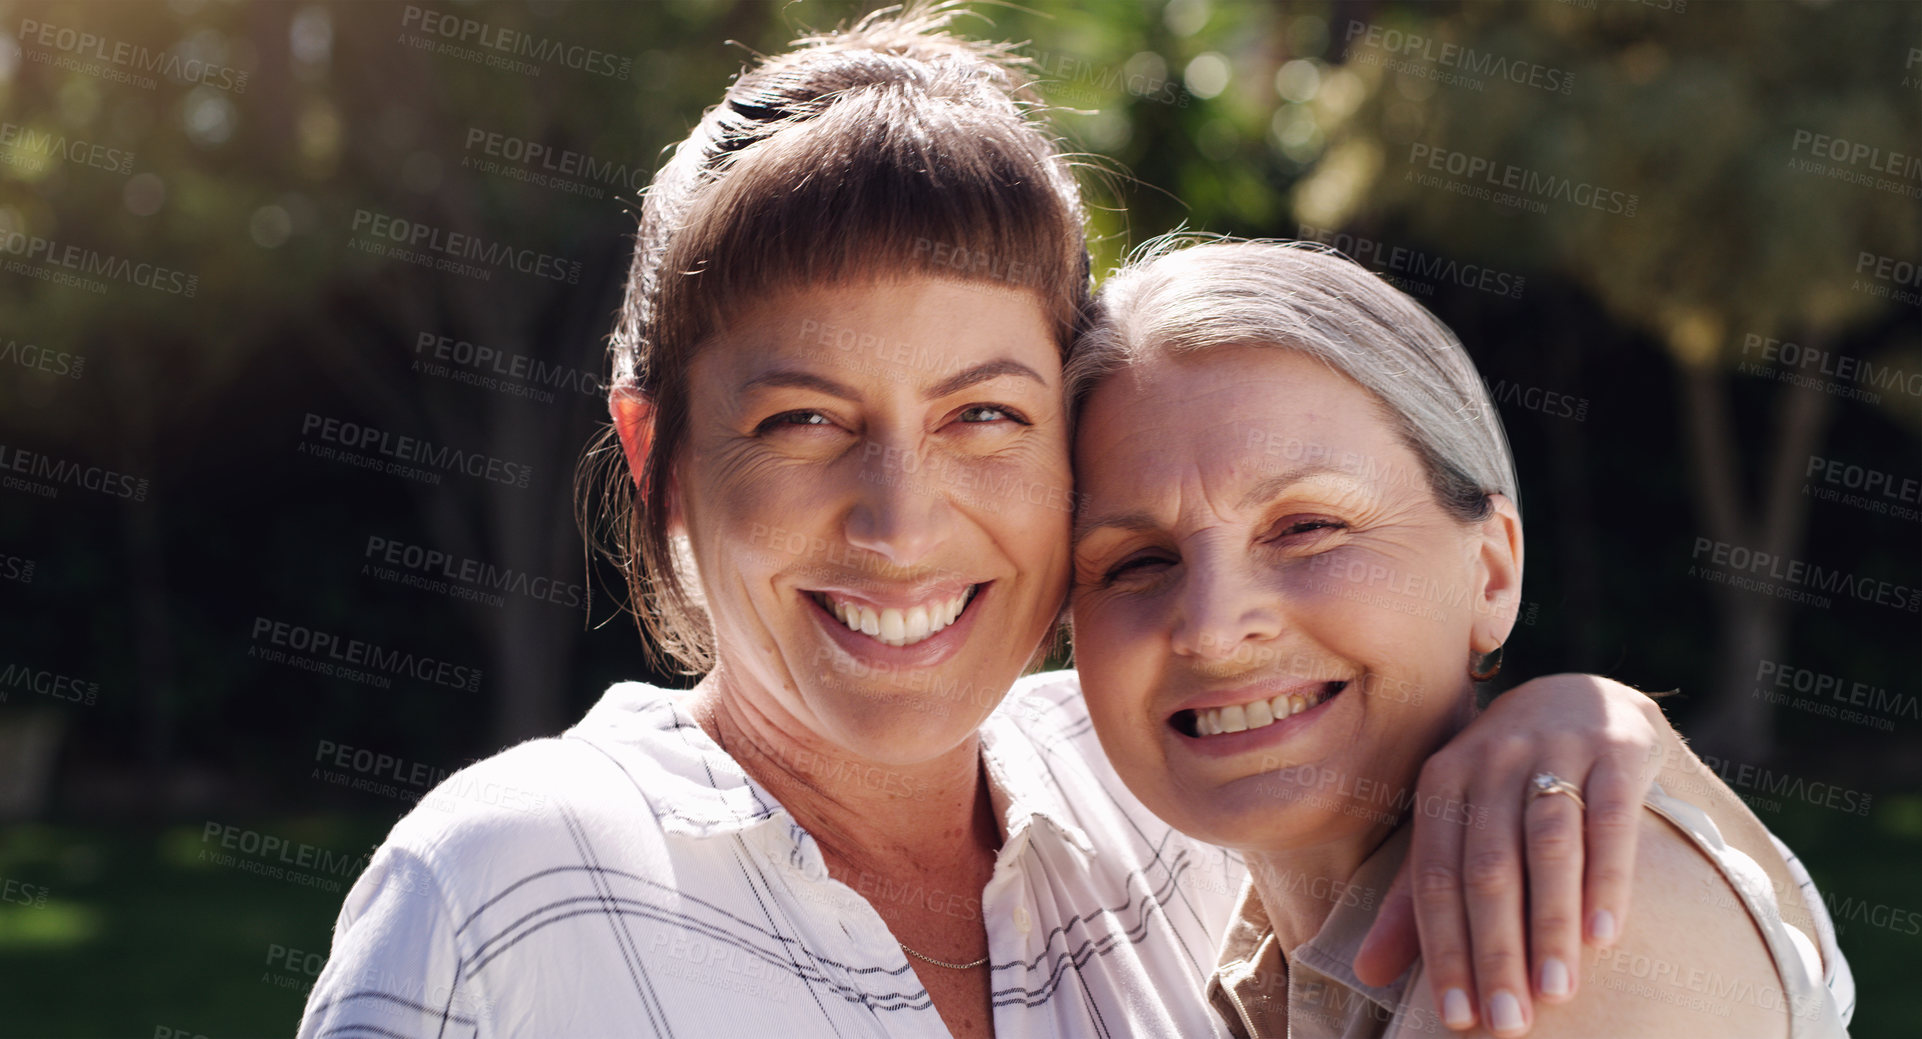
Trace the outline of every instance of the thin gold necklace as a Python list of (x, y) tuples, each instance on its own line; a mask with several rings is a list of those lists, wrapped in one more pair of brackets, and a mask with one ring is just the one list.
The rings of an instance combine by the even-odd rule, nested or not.
[(989, 958), (985, 956), (969, 963), (953, 963), (927, 956), (914, 950), (902, 943), (898, 943), (902, 950), (910, 955), (922, 960), (941, 967), (958, 970), (975, 968), (987, 963)]

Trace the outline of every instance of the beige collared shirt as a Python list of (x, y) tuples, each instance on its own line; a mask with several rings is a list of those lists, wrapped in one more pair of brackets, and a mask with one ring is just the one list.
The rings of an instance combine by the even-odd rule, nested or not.
[(1420, 965), (1387, 987), (1363, 985), (1353, 974), (1352, 962), (1407, 851), (1412, 831), (1404, 825), (1384, 840), (1346, 883), (1300, 877), (1310, 895), (1331, 901), (1331, 912), (1315, 936), (1296, 950), (1292, 966), (1286, 965), (1262, 904), (1251, 883), (1245, 884), (1225, 935), (1216, 971), (1208, 986), (1206, 995), (1238, 1039), (1380, 1039), (1384, 1037), (1447, 1034), (1434, 1012), (1410, 1006), (1406, 994), (1418, 991)]
[[(1404, 824), (1383, 841), (1346, 884), (1298, 876), (1287, 883), (1304, 885), (1306, 894), (1332, 902), (1331, 912), (1315, 936), (1296, 950), (1292, 964), (1285, 964), (1262, 903), (1251, 882), (1245, 882), (1223, 940), (1216, 970), (1206, 989), (1206, 997), (1237, 1039), (1397, 1039), (1451, 1035), (1427, 1000), (1416, 1000), (1426, 982), (1420, 960), (1392, 985), (1377, 988), (1363, 984), (1353, 975), (1352, 962), (1409, 847), (1412, 830)], [(1820, 893), (1790, 850), (1770, 834), (1800, 887), (1818, 932), (1813, 940), (1781, 919), (1768, 878), (1756, 862), (1724, 842), (1712, 821), (1694, 805), (1672, 797), (1656, 784), (1644, 803), (1686, 835), (1729, 881), (1771, 950), (1790, 1006), (1790, 1039), (1843, 1039), (1854, 1008), (1854, 982)]]

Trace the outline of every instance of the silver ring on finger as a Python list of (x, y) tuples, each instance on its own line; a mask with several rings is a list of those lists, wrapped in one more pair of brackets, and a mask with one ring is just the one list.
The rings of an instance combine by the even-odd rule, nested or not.
[(1525, 808), (1539, 798), (1552, 795), (1565, 795), (1573, 799), (1579, 809), (1585, 812), (1586, 806), (1579, 787), (1572, 783), (1550, 772), (1543, 771), (1533, 775), (1525, 803)]

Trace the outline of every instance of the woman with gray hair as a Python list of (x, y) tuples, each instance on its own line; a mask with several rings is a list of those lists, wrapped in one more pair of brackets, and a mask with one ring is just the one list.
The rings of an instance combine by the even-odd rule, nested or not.
[[(1613, 948), (1583, 954), (1575, 921), (1536, 917), (1531, 939), (1535, 991), (1559, 997), (1531, 1008), (1523, 954), (1485, 973), (1479, 1000), (1433, 954), (1404, 976), (1362, 978), (1354, 962), (1390, 879), (1409, 855), (1415, 818), (1457, 807), (1407, 798), (1434, 753), (1476, 718), (1476, 684), (1511, 633), (1520, 599), (1523, 541), (1515, 471), (1496, 411), (1460, 342), (1419, 304), (1350, 260), (1301, 243), (1221, 242), (1181, 248), (1165, 242), (1105, 284), (1099, 317), (1068, 366), (1071, 391), (1081, 403), (1075, 463), (1084, 505), (1075, 525), (1073, 613), (1077, 663), (1097, 736), (1122, 779), (1150, 810), (1191, 837), (1241, 852), (1250, 869), (1209, 993), (1237, 1036), (1399, 1036), (1481, 1026), (1498, 1035), (1757, 1037), (1843, 1037), (1853, 989), (1823, 905), (1805, 871), (1744, 807), (1706, 799), (1711, 777), (1697, 761), (1670, 759), (1643, 801), (1632, 907), (1639, 926)], [(1517, 746), (1539, 769), (1524, 812), (1532, 852), (1578, 849), (1590, 784), (1579, 763)], [(1470, 931), (1520, 917), (1523, 891), (1470, 881)], [(1445, 902), (1417, 899), (1424, 931), (1456, 928)], [(1531, 898), (1556, 900), (1555, 881), (1539, 873)], [(1471, 786), (1458, 792), (1471, 805), (1502, 794)]]

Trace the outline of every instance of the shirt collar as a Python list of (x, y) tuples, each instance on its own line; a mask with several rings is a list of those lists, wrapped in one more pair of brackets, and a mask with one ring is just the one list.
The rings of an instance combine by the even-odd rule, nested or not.
[[(1207, 985), (1207, 998), (1240, 1039), (1269, 1039), (1286, 1034), (1293, 1037), (1366, 1035), (1351, 1026), (1362, 1012), (1384, 1024), (1402, 1009), (1412, 969), (1386, 986), (1367, 986), (1354, 975), (1353, 960), (1375, 920), (1394, 874), (1406, 856), (1412, 830), (1405, 824), (1392, 832), (1345, 883), (1324, 878), (1301, 878), (1307, 895), (1332, 900), (1332, 911), (1314, 936), (1295, 950), (1285, 972), (1279, 945), (1252, 881), (1245, 882), (1224, 938), (1216, 970)], [(1280, 1023), (1286, 1018), (1290, 1027), (1284, 1034)]]
[(788, 816), (784, 809), (729, 756), (697, 723), (682, 702), (686, 694), (637, 682), (620, 682), (610, 687), (583, 719), (565, 733), (565, 737), (588, 741), (622, 766), (667, 833), (696, 838), (733, 835)]
[(1036, 834), (1035, 820), (1045, 821), (1047, 831), (1089, 860), (1097, 855), (1093, 842), (1075, 821), (1076, 815), (1067, 804), (1048, 758), (1061, 753), (1057, 745), (1073, 737), (1040, 735), (1054, 733), (1045, 716), (1065, 706), (1041, 697), (1025, 697), (1018, 686), (996, 709), (981, 729), (982, 756), (993, 806), (1002, 822), (1005, 841), (1000, 856), (1005, 861), (1021, 850)]
[[(585, 717), (564, 735), (593, 744), (621, 764), (668, 833), (695, 838), (734, 835), (779, 820), (794, 844), (797, 864), (807, 857), (800, 849), (811, 841), (784, 808), (740, 767), (700, 726), (682, 703), (686, 694), (635, 681), (613, 684)], [(1009, 859), (1027, 845), (1035, 833), (1034, 820), (1046, 820), (1048, 830), (1089, 859), (1096, 853), (1092, 842), (1076, 824), (1043, 755), (1053, 753), (1051, 745), (1037, 745), (1017, 712), (1055, 710), (1054, 703), (1015, 703), (1019, 695), (1010, 695), (981, 728), (982, 757), (992, 801), (1006, 838), (1000, 858)]]

